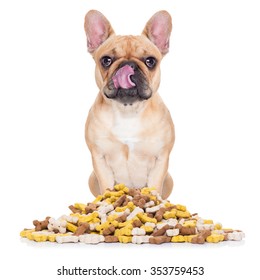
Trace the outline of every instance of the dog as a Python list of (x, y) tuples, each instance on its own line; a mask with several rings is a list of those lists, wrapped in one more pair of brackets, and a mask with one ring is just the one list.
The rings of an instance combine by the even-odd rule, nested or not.
[(137, 36), (122, 36), (116, 35), (110, 23), (102, 13), (96, 10), (91, 10), (86, 14), (84, 26), (87, 38), (88, 51), (93, 57), (96, 64), (95, 77), (99, 92), (89, 112), (85, 127), (85, 136), (87, 145), (91, 153), (94, 172), (89, 177), (89, 187), (94, 196), (101, 194), (107, 189), (119, 183), (123, 183), (130, 188), (155, 187), (164, 199), (169, 196), (173, 188), (173, 181), (168, 171), (169, 156), (174, 144), (175, 135), (174, 126), (170, 113), (157, 92), (160, 82), (160, 62), (169, 49), (169, 41), (172, 28), (171, 15), (166, 11), (160, 11), (154, 14), (147, 23), (141, 35)]

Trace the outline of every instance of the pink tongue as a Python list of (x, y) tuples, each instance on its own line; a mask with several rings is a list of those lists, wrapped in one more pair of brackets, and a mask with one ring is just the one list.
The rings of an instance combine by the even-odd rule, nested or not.
[(124, 65), (126, 66), (121, 67), (112, 78), (114, 83), (115, 88), (119, 88), (120, 87), (124, 89), (128, 89), (134, 87), (135, 85), (136, 84), (132, 82), (130, 78), (130, 76), (134, 74), (134, 70), (128, 65)]

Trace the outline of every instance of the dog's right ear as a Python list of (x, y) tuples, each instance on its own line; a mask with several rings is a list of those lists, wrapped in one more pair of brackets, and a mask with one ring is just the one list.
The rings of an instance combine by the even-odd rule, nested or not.
[(87, 38), (87, 42), (88, 50), (91, 54), (92, 53), (109, 37), (113, 34), (114, 34), (114, 31), (110, 23), (102, 13), (96, 10), (91, 10), (86, 14), (85, 19), (85, 21), (84, 26)]

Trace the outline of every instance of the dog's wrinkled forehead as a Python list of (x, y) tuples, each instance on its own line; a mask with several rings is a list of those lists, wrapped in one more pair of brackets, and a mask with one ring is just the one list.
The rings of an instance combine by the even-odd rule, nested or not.
[(140, 35), (141, 36), (134, 36), (130, 35), (126, 36), (118, 36), (114, 35), (109, 38), (101, 45), (94, 55), (96, 60), (105, 55), (110, 55), (116, 59), (123, 58), (127, 60), (136, 59), (142, 60), (144, 58), (153, 55), (158, 61), (162, 59), (162, 55), (156, 46), (152, 43), (144, 36)]

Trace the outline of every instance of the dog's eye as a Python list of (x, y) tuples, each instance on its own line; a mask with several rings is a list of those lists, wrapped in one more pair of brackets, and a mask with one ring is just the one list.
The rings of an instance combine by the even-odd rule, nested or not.
[(149, 57), (145, 59), (145, 63), (148, 68), (152, 69), (156, 66), (156, 62), (157, 62), (155, 58), (153, 57)]
[(104, 68), (106, 68), (110, 67), (113, 62), (113, 59), (112, 58), (108, 56), (105, 56), (101, 58), (101, 63)]

